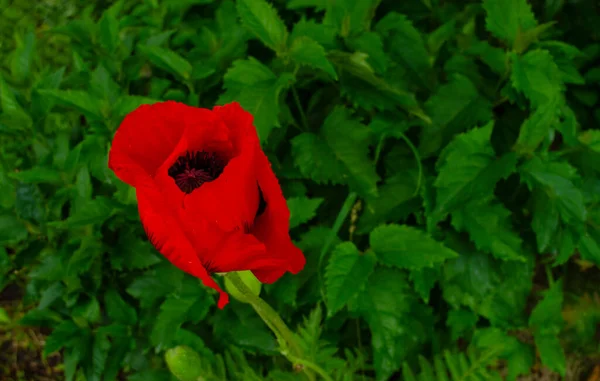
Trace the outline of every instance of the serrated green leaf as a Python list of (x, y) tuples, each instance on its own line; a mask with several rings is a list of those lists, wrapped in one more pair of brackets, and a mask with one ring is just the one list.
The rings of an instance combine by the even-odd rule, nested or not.
[(46, 338), (45, 342), (44, 351), (44, 355), (46, 356), (60, 349), (65, 346), (67, 346), (72, 342), (74, 337), (78, 334), (80, 328), (75, 325), (72, 320), (65, 320), (52, 331), (51, 335)]
[(156, 46), (149, 46), (139, 45), (138, 47), (141, 53), (147, 57), (152, 63), (160, 68), (173, 74), (186, 81), (189, 80), (192, 72), (192, 65), (187, 60), (177, 53), (168, 49)]
[(66, 228), (72, 228), (79, 227), (91, 224), (101, 224), (113, 215), (117, 210), (115, 203), (112, 200), (102, 196), (99, 196), (94, 199), (89, 201), (73, 215), (69, 216), (66, 220), (52, 223), (56, 225)]
[(564, 90), (564, 85), (561, 78), (561, 74), (556, 64), (548, 51), (540, 49), (528, 51), (524, 56), (512, 55), (513, 67), (511, 75), (511, 79), (513, 87), (523, 93), (531, 102), (532, 108), (537, 108), (547, 102), (552, 101), (556, 98), (561, 98)]
[(366, 53), (368, 56), (367, 60), (371, 65), (376, 73), (383, 73), (387, 70), (389, 62), (388, 56), (384, 50), (383, 42), (381, 38), (377, 33), (371, 32), (364, 32), (358, 36), (348, 39), (347, 44), (350, 48), (360, 52)]
[(463, 334), (467, 334), (474, 329), (479, 318), (474, 312), (469, 310), (463, 309), (459, 309), (457, 310), (452, 310), (448, 312), (448, 316), (446, 321), (446, 325), (450, 328), (452, 340), (457, 340), (463, 336)]
[(247, 60), (237, 60), (224, 76), (224, 86), (227, 91), (220, 97), (217, 103), (223, 104), (237, 100), (243, 108), (254, 116), (254, 121), (259, 137), (262, 142), (266, 141), (272, 129), (279, 126), (279, 100), (280, 92), (289, 87), (294, 82), (294, 77), (288, 73), (283, 74), (279, 78), (267, 67), (252, 57)]
[(515, 147), (516, 151), (521, 154), (532, 154), (536, 149), (550, 133), (552, 128), (558, 126), (561, 102), (559, 98), (554, 98), (539, 106), (530, 117), (525, 120), (521, 127)]
[(557, 336), (564, 323), (561, 313), (563, 300), (562, 281), (555, 282), (545, 293), (544, 298), (536, 305), (531, 314), (529, 320), (529, 325), (534, 331), (534, 336), (537, 348), (540, 352), (540, 356), (544, 365), (564, 376), (566, 369), (566, 361), (564, 351)]
[(408, 269), (415, 270), (438, 265), (451, 258), (456, 258), (458, 254), (436, 241), (426, 233), (415, 228), (404, 225), (392, 225), (381, 226), (372, 231), (370, 235), (370, 242), (371, 248), (375, 253), (379, 261), (385, 264)]
[(303, 36), (307, 37), (317, 42), (327, 49), (335, 47), (335, 39), (336, 31), (333, 26), (319, 23), (313, 20), (308, 20), (303, 18), (295, 24), (290, 35), (290, 41), (294, 41)]
[(346, 304), (365, 284), (369, 276), (375, 267), (376, 259), (372, 253), (361, 254), (351, 242), (344, 242), (336, 247), (331, 256), (325, 273), (326, 281), (326, 290), (328, 311), (328, 315), (332, 316)]
[(430, 57), (423, 39), (420, 33), (406, 16), (395, 12), (389, 12), (377, 23), (376, 30), (382, 35), (387, 36), (389, 40), (388, 49), (390, 49), (391, 58), (400, 63), (410, 71), (411, 77), (417, 79), (423, 85), (429, 89), (433, 88), (435, 81), (435, 76), (433, 75)]
[(290, 211), (290, 229), (291, 229), (311, 220), (315, 215), (317, 209), (324, 199), (322, 198), (312, 198), (312, 199), (305, 197), (295, 197), (287, 199), (287, 204)]
[(294, 158), (294, 162), (304, 176), (310, 178), (318, 183), (328, 182), (335, 183), (347, 183), (351, 188), (364, 195), (377, 195), (377, 189), (376, 183), (379, 179), (372, 162), (368, 157), (368, 146), (370, 138), (370, 130), (351, 116), (349, 110), (343, 107), (337, 107), (329, 115), (322, 126), (320, 135), (309, 133), (303, 133), (292, 139), (292, 154)]
[(521, 251), (521, 238), (512, 228), (510, 221), (511, 212), (498, 202), (490, 201), (492, 202), (473, 202), (462, 208), (452, 213), (452, 225), (459, 231), (467, 231), (478, 249), (489, 252), (497, 258), (503, 260), (513, 260), (524, 261)]
[(197, 299), (197, 297), (191, 296), (182, 297), (177, 295), (173, 295), (168, 297), (161, 305), (159, 313), (155, 320), (150, 337), (154, 346), (161, 348), (163, 348), (170, 345), (175, 336), (176, 332), (184, 322), (188, 312)]
[(371, 330), (371, 338), (374, 355), (374, 364), (377, 381), (388, 380), (391, 375), (400, 368), (402, 363), (407, 355), (419, 350), (419, 347), (429, 335), (428, 330), (432, 322), (432, 318), (428, 309), (410, 294), (410, 287), (405, 278), (404, 274), (397, 270), (389, 268), (378, 268), (370, 275), (365, 289), (359, 296), (360, 309)]
[(135, 308), (134, 308), (124, 301), (117, 291), (113, 289), (110, 289), (104, 293), (105, 308), (108, 315), (113, 321), (124, 324), (129, 325), (134, 325), (137, 320), (137, 314)]
[(441, 219), (448, 213), (461, 206), (466, 202), (485, 199), (492, 195), (495, 185), (499, 180), (508, 176), (514, 171), (516, 163), (516, 155), (510, 154), (497, 158), (490, 143), (493, 123), (489, 122), (486, 126), (458, 135), (445, 149), (438, 161), (439, 174), (434, 184), (437, 189), (436, 205), (433, 213)]
[(463, 75), (455, 74), (448, 83), (440, 87), (426, 102), (425, 107), (426, 113), (432, 117), (433, 125), (424, 128), (421, 138), (420, 153), (424, 155), (430, 154), (438, 150), (445, 142), (458, 133), (482, 123), (489, 121), (492, 117), (492, 106), (490, 102), (481, 96), (469, 79)]
[(483, 6), (486, 12), (486, 29), (498, 38), (508, 43), (511, 48), (517, 38), (518, 34), (533, 28), (538, 24), (527, 0), (483, 0)]
[(369, 198), (360, 219), (358, 223), (358, 231), (361, 233), (367, 233), (381, 223), (396, 221), (403, 216), (407, 216), (412, 211), (420, 207), (420, 201), (415, 193), (418, 174), (414, 171), (409, 172), (404, 171), (395, 175), (387, 178), (385, 183), (378, 188), (378, 197)]
[[(523, 165), (520, 170), (526, 176), (525, 180), (528, 184), (530, 189), (541, 188), (550, 203), (555, 205), (556, 210), (564, 222), (570, 224), (578, 224), (585, 220), (586, 211), (584, 205), (582, 192), (572, 181), (575, 177), (573, 168), (566, 163), (543, 162), (540, 158), (535, 157)], [(546, 205), (545, 208), (551, 208), (551, 205)]]
[(114, 9), (109, 9), (103, 13), (98, 25), (99, 27), (99, 39), (100, 45), (110, 53), (114, 52), (120, 44), (119, 31), (119, 23), (115, 15)]
[(323, 70), (331, 76), (332, 78), (337, 80), (337, 74), (331, 63), (327, 59), (325, 49), (317, 42), (307, 37), (302, 36), (295, 39), (290, 48), (289, 54), (293, 61), (301, 65), (306, 65)]
[(264, 0), (237, 0), (237, 10), (243, 25), (266, 45), (277, 52), (283, 52), (286, 48), (288, 33), (287, 28), (271, 4)]

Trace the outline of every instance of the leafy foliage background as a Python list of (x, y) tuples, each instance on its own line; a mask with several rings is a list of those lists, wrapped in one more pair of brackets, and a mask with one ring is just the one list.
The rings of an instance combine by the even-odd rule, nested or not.
[[(212, 292), (171, 266), (149, 245), (137, 216), (135, 193), (107, 169), (107, 154), (112, 136), (124, 116), (139, 105), (169, 99), (205, 108), (235, 100), (254, 115), (261, 141), (279, 178), (291, 210), (291, 235), (308, 257), (305, 271), (264, 287), (262, 294), (297, 331), (306, 352), (336, 380), (441, 380), (585, 377), (599, 361), (600, 287), (600, 142), (598, 96), (600, 81), (600, 14), (597, 1), (455, 0), (277, 0), (182, 0), (25, 2), (1, 0), (0, 153), (0, 287), (3, 291), (0, 319), (4, 335), (39, 350), (26, 336), (34, 326), (44, 335), (43, 356), (58, 352), (66, 380), (172, 380), (164, 362), (164, 350), (183, 344), (199, 352), (204, 380), (294, 380), (303, 378), (278, 353), (277, 343), (249, 306), (235, 301), (218, 311)], [(3, 368), (2, 379), (34, 379), (40, 375), (23, 363)]]

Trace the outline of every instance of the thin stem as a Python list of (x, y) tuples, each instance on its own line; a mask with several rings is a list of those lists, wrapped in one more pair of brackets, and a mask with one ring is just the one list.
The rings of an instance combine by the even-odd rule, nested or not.
[(332, 228), (326, 240), (324, 245), (321, 250), (318, 263), (317, 272), (322, 295), (324, 296), (323, 285), (321, 273), (321, 269), (323, 260), (330, 247), (338, 233), (341, 227), (351, 210), (358, 196), (356, 192), (350, 192), (340, 210)]
[(297, 92), (295, 86), (292, 85), (291, 88), (292, 92), (295, 102), (297, 108), (300, 115), (301, 121), (304, 131), (308, 131), (309, 130), (308, 123), (306, 116), (301, 105), (301, 103)]
[(399, 135), (407, 144), (415, 157), (417, 164), (418, 170), (418, 174), (417, 185), (415, 190), (414, 195), (417, 195), (421, 185), (421, 180), (423, 176), (423, 173), (421, 159), (417, 149), (404, 133), (400, 132)]
[(295, 356), (290, 356), (290, 359), (297, 363), (302, 365), (314, 371), (321, 376), (324, 380), (329, 381), (333, 381), (333, 380), (322, 368), (310, 361), (299, 358), (293, 357)]
[(549, 287), (552, 287), (554, 284), (554, 278), (552, 274), (551, 266), (548, 264), (546, 264), (545, 267), (546, 274), (549, 285)]
[[(259, 297), (253, 294), (236, 272), (228, 272), (225, 276), (230, 280), (234, 287), (240, 291), (265, 323), (273, 332), (282, 346), (285, 346), (284, 354), (290, 361), (305, 365), (295, 360), (303, 358), (303, 354), (302, 350), (298, 344), (295, 335), (283, 321), (277, 312), (267, 303)], [(310, 381), (314, 380), (314, 376), (310, 370), (304, 369), (305, 373)], [(288, 347), (291, 353), (286, 352)]]

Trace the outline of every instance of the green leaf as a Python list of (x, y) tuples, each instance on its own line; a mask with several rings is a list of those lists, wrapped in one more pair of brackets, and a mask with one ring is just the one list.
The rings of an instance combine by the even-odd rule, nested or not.
[(468, 335), (475, 327), (478, 321), (478, 317), (475, 313), (470, 310), (462, 309), (456, 310), (449, 310), (446, 325), (450, 328), (452, 340), (457, 340), (465, 335)]
[(350, 48), (360, 52), (366, 53), (368, 56), (367, 61), (373, 68), (376, 73), (383, 73), (387, 70), (389, 63), (389, 59), (384, 49), (383, 42), (379, 34), (372, 32), (364, 32), (358, 36), (348, 39), (346, 43)]
[(156, 318), (150, 336), (153, 345), (159, 348), (168, 347), (174, 338), (177, 331), (184, 322), (189, 310), (198, 298), (194, 296), (185, 296), (171, 295), (161, 305), (160, 312)]
[(11, 72), (15, 79), (22, 81), (28, 80), (31, 76), (32, 67), (34, 59), (36, 42), (34, 32), (31, 27), (24, 35), (16, 34), (16, 43), (17, 47), (12, 54), (11, 68)]
[(94, 199), (89, 201), (74, 214), (70, 216), (65, 220), (51, 223), (54, 225), (60, 226), (63, 228), (74, 228), (92, 224), (101, 224), (113, 215), (117, 210), (114, 203), (111, 199), (101, 196), (99, 196)]
[(564, 323), (562, 316), (562, 306), (563, 300), (562, 281), (558, 281), (552, 285), (544, 294), (544, 298), (536, 305), (531, 314), (529, 320), (529, 325), (534, 331), (534, 336), (537, 348), (540, 352), (540, 356), (544, 365), (564, 376), (566, 369), (566, 361), (564, 351), (557, 336)]
[(527, 262), (511, 261), (500, 262), (488, 254), (477, 251), (468, 243), (458, 236), (453, 234), (448, 237), (446, 244), (460, 254), (458, 258), (447, 261), (444, 266), (441, 284), (444, 299), (455, 308), (467, 306), (478, 314), (490, 320), (492, 325), (508, 327), (526, 324), (524, 313), (528, 297), (532, 288), (533, 263), (528, 256)]
[(435, 81), (435, 77), (432, 71), (431, 61), (424, 41), (420, 33), (406, 16), (395, 12), (389, 12), (379, 21), (376, 27), (377, 32), (386, 37), (391, 58), (397, 62), (399, 62), (410, 71), (410, 77), (417, 79), (423, 85), (429, 89), (433, 88)]
[(525, 375), (529, 374), (535, 361), (535, 354), (532, 347), (520, 341), (516, 337), (512, 336), (498, 328), (485, 328), (476, 330), (472, 343), (479, 348), (499, 351), (500, 358), (507, 361), (508, 373), (506, 380), (515, 381), (519, 375)]
[(293, 61), (301, 65), (306, 65), (323, 70), (331, 76), (332, 78), (337, 80), (337, 74), (331, 63), (328, 61), (325, 50), (319, 43), (307, 37), (302, 36), (294, 40), (291, 46), (289, 54)]
[(534, 335), (535, 342), (540, 354), (541, 362), (551, 370), (556, 372), (564, 377), (566, 370), (566, 359), (563, 347), (561, 345), (559, 338), (555, 335)]
[(264, 43), (268, 47), (279, 53), (283, 52), (286, 48), (288, 33), (287, 28), (271, 4), (264, 0), (237, 0), (237, 10), (244, 26)]
[(354, 296), (363, 288), (369, 276), (374, 269), (376, 261), (375, 256), (371, 253), (360, 253), (352, 242), (344, 242), (336, 247), (331, 256), (325, 273), (326, 281), (326, 288), (328, 315), (332, 316), (343, 307)]
[(377, 195), (377, 189), (376, 183), (379, 179), (372, 162), (368, 157), (368, 148), (370, 137), (370, 130), (351, 116), (349, 110), (343, 107), (336, 107), (329, 115), (322, 126), (320, 135), (309, 133), (303, 133), (295, 137), (292, 141), (292, 153), (295, 164), (304, 176), (313, 180), (318, 183), (343, 183), (348, 184), (350, 188), (363, 195)]
[(0, 308), (0, 325), (9, 324), (11, 321), (11, 319), (4, 308)]
[(290, 211), (290, 229), (291, 229), (309, 221), (315, 216), (317, 209), (324, 199), (322, 198), (314, 198), (310, 199), (306, 197), (294, 197), (287, 200), (287, 204)]
[(60, 183), (62, 181), (61, 174), (57, 171), (53, 169), (49, 168), (41, 167), (35, 167), (30, 169), (9, 173), (9, 177), (15, 179), (24, 183), (33, 184), (45, 183), (56, 184)]
[(0, 74), (0, 105), (4, 113), (11, 112), (24, 112), (19, 104), (16, 99), (14, 91), (9, 86)]
[(119, 29), (119, 23), (116, 18), (115, 11), (115, 7), (104, 12), (99, 22), (99, 39), (100, 45), (110, 53), (114, 52), (118, 48), (120, 44)]
[(278, 78), (269, 68), (252, 57), (247, 60), (237, 60), (224, 76), (224, 87), (227, 91), (218, 99), (217, 104), (223, 104), (235, 101), (239, 102), (242, 107), (253, 115), (258, 135), (262, 142), (266, 142), (273, 127), (279, 127), (279, 100), (281, 91), (289, 87), (294, 80), (291, 74), (285, 73)]
[(521, 154), (532, 154), (536, 149), (549, 135), (552, 128), (558, 126), (561, 101), (557, 97), (539, 106), (530, 117), (526, 119), (522, 126), (514, 149)]
[(96, 119), (102, 119), (102, 115), (100, 102), (85, 91), (75, 90), (40, 89), (36, 91), (42, 96), (50, 98), (58, 104), (66, 107), (73, 108), (90, 117)]
[(436, 241), (426, 233), (415, 228), (404, 225), (395, 225), (384, 225), (377, 228), (370, 233), (370, 242), (371, 248), (375, 253), (379, 261), (385, 264), (412, 270), (416, 270), (428, 267), (433, 267), (441, 264), (448, 259), (452, 258), (456, 258), (458, 254)]
[(503, 260), (515, 260), (524, 261), (521, 251), (521, 244), (522, 240), (512, 227), (510, 221), (511, 212), (498, 202), (493, 201), (489, 202), (473, 202), (462, 208), (452, 213), (452, 225), (459, 231), (464, 231), (468, 232), (471, 239), (479, 250), (489, 252), (497, 258)]
[(536, 109), (545, 103), (561, 98), (564, 90), (564, 85), (561, 78), (561, 74), (551, 55), (548, 51), (540, 49), (528, 51), (524, 56), (512, 55), (513, 67), (511, 75), (512, 84), (514, 88), (523, 93), (531, 102), (531, 106)]
[(403, 216), (406, 216), (416, 209), (420, 207), (420, 201), (415, 193), (418, 173), (415, 171), (404, 171), (393, 176), (388, 176), (385, 183), (378, 188), (378, 197), (369, 198), (362, 214), (358, 222), (358, 232), (363, 233), (368, 233), (379, 224), (387, 222), (396, 221)]
[(113, 289), (110, 289), (104, 293), (105, 308), (108, 315), (112, 320), (116, 322), (121, 323), (128, 325), (134, 325), (137, 320), (137, 314), (135, 309), (122, 299), (122, 298), (117, 291)]
[[(585, 219), (586, 212), (582, 192), (573, 182), (576, 178), (574, 174), (575, 170), (566, 163), (562, 162), (543, 162), (539, 157), (535, 157), (523, 165), (520, 170), (525, 176), (525, 180), (532, 190), (541, 188), (542, 194), (536, 195), (536, 197), (546, 197), (548, 202), (553, 205), (563, 221), (568, 224), (581, 224)], [(546, 204), (544, 208), (548, 208), (552, 206)]]
[(595, 152), (600, 152), (600, 130), (587, 130), (582, 132), (578, 137), (579, 142)]
[(75, 325), (72, 320), (65, 320), (53, 330), (51, 334), (46, 338), (44, 348), (44, 357), (58, 350), (65, 346), (69, 346), (70, 344), (79, 332), (80, 328)]
[(429, 335), (429, 331), (433, 321), (429, 309), (418, 301), (410, 292), (410, 287), (402, 272), (389, 268), (378, 268), (370, 275), (365, 289), (359, 296), (360, 309), (371, 330), (371, 337), (376, 375), (376, 380), (381, 381), (388, 380), (393, 373), (399, 369), (406, 356), (413, 353), (418, 353), (420, 347)]
[(152, 63), (160, 68), (173, 74), (187, 81), (189, 80), (192, 72), (192, 65), (184, 58), (172, 50), (156, 46), (149, 46), (139, 45), (140, 52), (148, 58)]
[(7, 244), (15, 244), (22, 241), (26, 239), (28, 235), (28, 232), (24, 224), (13, 216), (11, 215), (2, 215), (0, 218), (0, 244), (6, 245)]
[(475, 126), (480, 123), (484, 123), (492, 119), (492, 104), (480, 95), (473, 83), (465, 76), (458, 74), (454, 74), (449, 83), (443, 85), (427, 100), (425, 107), (426, 113), (432, 117), (433, 125), (424, 128), (421, 138), (420, 153), (424, 155), (430, 154), (436, 151), (450, 139), (458, 133)]
[(509, 47), (512, 47), (519, 34), (536, 27), (537, 22), (529, 4), (527, 0), (483, 0), (483, 6), (486, 12), (486, 29), (498, 38), (508, 43)]
[(496, 183), (501, 179), (506, 177), (514, 171), (516, 163), (516, 155), (509, 153), (497, 159), (490, 142), (493, 125), (493, 121), (484, 126), (459, 135), (447, 146), (438, 160), (439, 174), (434, 184), (437, 189), (436, 204), (434, 214), (441, 219), (448, 213), (462, 206), (467, 202), (485, 199), (492, 195)]
[(292, 32), (290, 36), (290, 41), (294, 41), (298, 38), (303, 37), (307, 37), (317, 42), (325, 48), (327, 49), (335, 47), (335, 39), (336, 31), (333, 26), (319, 23), (313, 20), (302, 19), (294, 25)]

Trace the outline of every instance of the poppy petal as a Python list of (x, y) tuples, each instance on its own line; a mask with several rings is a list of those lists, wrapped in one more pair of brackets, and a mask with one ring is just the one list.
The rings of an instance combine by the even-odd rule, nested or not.
[(166, 208), (161, 192), (157, 188), (145, 187), (137, 189), (138, 207), (142, 223), (150, 240), (157, 250), (169, 260), (173, 265), (195, 277), (199, 278), (205, 286), (210, 287), (219, 292), (218, 308), (223, 308), (228, 302), (228, 296), (211, 277), (199, 258), (195, 249), (181, 228), (177, 219), (173, 217), (172, 211)]
[(293, 244), (289, 235), (289, 221), (290, 213), (277, 179), (265, 154), (261, 150), (256, 156), (257, 179), (266, 203), (266, 207), (263, 214), (257, 217), (251, 233), (266, 245), (267, 251), (271, 256), (285, 260), (285, 267), (270, 267), (254, 270), (254, 274), (262, 283), (273, 283), (287, 271), (295, 274), (302, 270), (305, 264), (305, 258), (302, 252)]
[(136, 186), (137, 176), (143, 172), (153, 177), (155, 171), (166, 159), (171, 153), (182, 137), (185, 125), (182, 121), (182, 116), (188, 110), (186, 105), (170, 101), (141, 106), (126, 116), (115, 134), (109, 156), (109, 166), (120, 179), (132, 186)]

